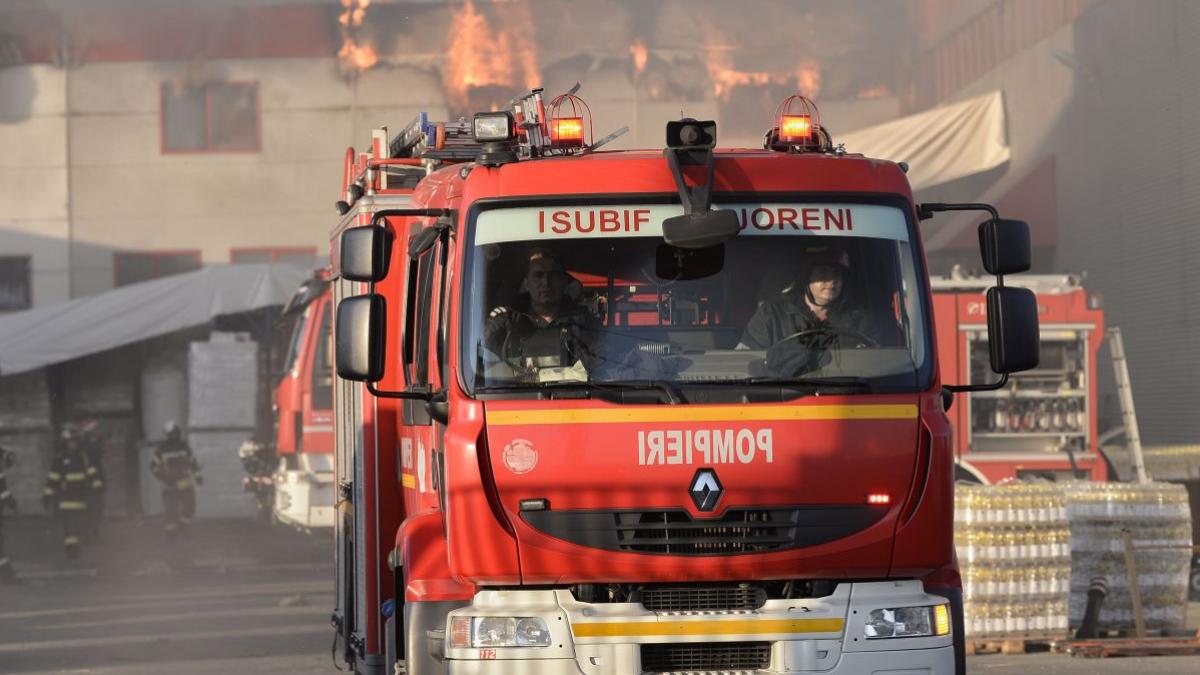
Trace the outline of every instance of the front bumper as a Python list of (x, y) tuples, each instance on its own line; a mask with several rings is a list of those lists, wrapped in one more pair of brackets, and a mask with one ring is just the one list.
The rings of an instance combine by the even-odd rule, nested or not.
[(332, 528), (335, 523), (334, 496), (334, 472), (318, 472), (299, 470), (288, 470), (276, 473), (274, 477), (275, 483), (275, 516), (280, 522), (304, 529), (315, 529)]
[[(884, 607), (946, 604), (946, 599), (924, 593), (919, 581), (841, 583), (832, 595), (822, 598), (768, 601), (761, 609), (748, 611), (653, 612), (636, 603), (581, 604), (567, 590), (521, 591), (484, 591), (477, 594), (471, 606), (452, 612), (447, 621), (447, 636), (452, 616), (539, 616), (547, 623), (552, 639), (550, 647), (481, 649), (444, 647), (449, 675), (630, 675), (646, 672), (684, 672), (766, 674), (800, 673), (937, 675), (954, 673), (953, 636), (865, 640), (863, 623), (871, 610)], [(682, 667), (677, 670), (644, 669), (642, 657), (644, 645), (695, 645), (698, 653), (722, 643), (769, 645), (769, 659), (764, 663), (726, 667)]]

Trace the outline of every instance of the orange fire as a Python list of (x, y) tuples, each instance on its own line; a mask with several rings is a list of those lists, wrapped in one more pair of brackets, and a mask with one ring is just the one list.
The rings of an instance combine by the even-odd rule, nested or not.
[(821, 85), (821, 71), (819, 65), (811, 59), (805, 58), (797, 68), (796, 73), (797, 88), (799, 93), (810, 99), (814, 99), (818, 97)]
[(728, 49), (711, 42), (707, 48), (706, 65), (712, 80), (715, 97), (722, 100), (727, 100), (733, 88), (742, 85), (764, 85), (772, 81), (772, 74), (768, 72), (756, 71), (741, 71), (733, 68)]
[(856, 93), (856, 98), (863, 99), (873, 99), (886, 98), (892, 96), (891, 90), (885, 85), (879, 85), (871, 87), (863, 88)]
[(728, 100), (734, 87), (750, 85), (755, 86), (764, 86), (770, 84), (794, 84), (800, 93), (810, 98), (817, 98), (821, 83), (821, 71), (819, 65), (810, 59), (803, 60), (796, 68), (794, 72), (785, 74), (772, 71), (744, 71), (734, 68), (730, 54), (732, 48), (718, 44), (710, 40), (706, 50), (706, 66), (713, 84), (714, 96), (720, 100)]
[(338, 19), (341, 28), (342, 46), (337, 54), (343, 68), (360, 71), (369, 69), (378, 63), (379, 58), (375, 48), (367, 39), (360, 40), (355, 29), (360, 28), (364, 20), (367, 9), (370, 5), (372, 0), (341, 0), (343, 10)]
[(378, 63), (379, 57), (373, 45), (368, 42), (360, 45), (351, 39), (345, 42), (339, 51), (338, 56), (342, 63), (360, 71), (369, 69)]
[(361, 26), (363, 20), (367, 9), (373, 0), (341, 0), (343, 11), (339, 18), (339, 23), (343, 26), (351, 26), (356, 27)]
[(467, 0), (451, 18), (448, 39), (449, 43), (443, 73), (443, 80), (451, 106), (464, 109), (469, 103), (470, 89), (491, 86), (515, 89), (518, 81), (530, 89), (538, 86), (540, 77), (534, 44), (527, 36), (535, 29), (526, 3), (517, 4), (507, 9), (502, 20), (513, 25), (516, 30), (494, 29), (485, 15), (477, 11), (472, 0)]
[(648, 50), (645, 44), (638, 39), (630, 45), (629, 50), (633, 60), (635, 74), (640, 75), (644, 70), (647, 64), (648, 58)]

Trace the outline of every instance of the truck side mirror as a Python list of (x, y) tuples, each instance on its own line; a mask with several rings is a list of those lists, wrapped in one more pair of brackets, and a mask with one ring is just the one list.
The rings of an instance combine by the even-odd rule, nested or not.
[(1031, 248), (1029, 226), (1024, 221), (996, 218), (980, 223), (978, 231), (980, 250), (984, 266), (989, 274), (1000, 275), (1018, 273), (1028, 271), (1031, 266)]
[(378, 294), (369, 294), (344, 299), (337, 305), (335, 357), (337, 373), (343, 379), (362, 382), (377, 382), (383, 377), (385, 362), (385, 298)]
[(392, 237), (390, 232), (385, 227), (378, 225), (351, 227), (342, 233), (340, 241), (340, 273), (342, 277), (353, 281), (378, 282), (386, 277), (390, 260)]
[(1038, 367), (1040, 357), (1039, 342), (1039, 326), (1036, 296), (1032, 290), (1012, 287), (992, 287), (987, 290), (987, 317), (991, 367), (994, 372), (1004, 374), (1027, 370)]

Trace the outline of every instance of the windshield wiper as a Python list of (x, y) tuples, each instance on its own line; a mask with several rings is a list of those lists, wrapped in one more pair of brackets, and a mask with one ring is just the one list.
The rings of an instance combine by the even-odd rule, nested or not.
[(614, 381), (571, 381), (533, 382), (520, 384), (480, 386), (475, 391), (482, 393), (509, 393), (535, 391), (573, 391), (577, 392), (606, 391), (616, 392), (657, 390), (663, 393), (669, 403), (674, 404), (684, 402), (684, 396), (668, 382), (657, 380), (616, 380)]
[(763, 376), (732, 380), (723, 380), (711, 383), (728, 386), (761, 385), (779, 386), (793, 388), (806, 388), (811, 387), (819, 389), (828, 388), (836, 388), (856, 392), (873, 393), (874, 385), (866, 378), (859, 376), (849, 376), (810, 378), (784, 378)]
[(601, 388), (608, 388), (615, 391), (628, 390), (657, 390), (662, 392), (670, 404), (676, 404), (686, 402), (682, 392), (669, 381), (661, 380), (645, 379), (647, 380), (609, 380), (587, 383)]

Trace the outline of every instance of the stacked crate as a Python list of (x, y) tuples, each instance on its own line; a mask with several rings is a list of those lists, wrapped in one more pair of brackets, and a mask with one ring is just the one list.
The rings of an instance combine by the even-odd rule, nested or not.
[(1072, 576), (1071, 580), (1070, 623), (1075, 627), (1081, 623), (1087, 601), (1088, 586), (1093, 578), (1104, 578), (1109, 591), (1099, 616), (1099, 629), (1126, 630), (1134, 625), (1133, 607), (1128, 578), (1122, 531), (1129, 530), (1146, 628), (1167, 630), (1184, 628), (1191, 555), (1192, 533), (1188, 496), (1183, 486), (1167, 483), (1069, 483), (1066, 494), (1071, 531)]
[(997, 486), (957, 486), (955, 503), (956, 544), (963, 582), (966, 637), (971, 638), (1002, 638), (1028, 636), (1048, 637), (1066, 635), (1071, 562), (1066, 499), (1054, 484), (1027, 484), (1017, 483)]

